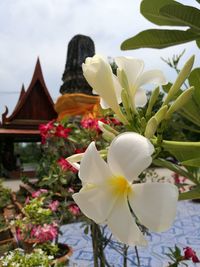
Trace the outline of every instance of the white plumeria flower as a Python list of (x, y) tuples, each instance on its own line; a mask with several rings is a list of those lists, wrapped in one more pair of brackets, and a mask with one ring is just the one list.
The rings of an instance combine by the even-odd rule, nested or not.
[(120, 84), (117, 78), (112, 72), (111, 66), (109, 64), (102, 56), (96, 55), (95, 56), (86, 58), (85, 63), (82, 64), (83, 74), (87, 81), (93, 89), (93, 92), (101, 96), (100, 101), (101, 107), (104, 109), (111, 108), (116, 114), (121, 121), (126, 124), (128, 123), (121, 111), (119, 104), (121, 101), (121, 93), (122, 89)]
[(118, 240), (128, 245), (146, 245), (147, 243), (142, 233), (138, 227), (130, 210), (129, 204), (137, 217), (141, 224), (154, 231), (163, 231), (168, 229), (171, 225), (175, 217), (178, 194), (178, 190), (173, 184), (165, 183), (147, 183), (133, 184), (139, 174), (151, 164), (152, 160), (151, 156), (154, 150), (153, 146), (148, 139), (136, 133), (130, 132), (119, 134), (112, 142), (108, 150), (107, 163), (101, 158), (93, 141), (88, 147), (81, 161), (79, 175), (82, 182), (82, 189), (77, 193), (73, 195), (75, 201), (86, 216), (98, 223), (106, 223), (113, 234)]
[(144, 72), (143, 73), (144, 67), (144, 62), (141, 60), (129, 57), (117, 57), (116, 56), (115, 61), (118, 67), (118, 77), (120, 80), (120, 71), (124, 71), (126, 75), (128, 82), (129, 88), (127, 88), (129, 92), (129, 97), (131, 98), (133, 107), (141, 107), (145, 105), (147, 101), (147, 97), (144, 89), (140, 88), (142, 86), (149, 83), (151, 84), (160, 85), (166, 84), (166, 80), (164, 75), (162, 71), (158, 70), (152, 70)]

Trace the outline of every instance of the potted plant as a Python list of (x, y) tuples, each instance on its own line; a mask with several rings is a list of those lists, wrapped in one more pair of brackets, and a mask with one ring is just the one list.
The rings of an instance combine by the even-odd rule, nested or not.
[[(26, 266), (37, 266), (48, 267), (52, 265), (53, 265), (52, 259), (53, 261), (54, 257), (51, 255), (47, 255), (47, 253), (41, 249), (35, 249), (30, 253), (29, 254), (24, 251), (23, 249), (17, 248), (17, 249), (10, 251), (0, 258), (0, 266), (21, 266), (19, 267)], [(56, 264), (53, 266), (57, 266)]]
[(65, 262), (70, 258), (68, 257), (72, 254), (72, 250), (69, 246), (58, 243), (58, 238), (60, 223), (59, 219), (60, 215), (58, 211), (59, 203), (57, 200), (52, 200), (50, 192), (45, 189), (40, 189), (31, 193), (33, 194), (25, 200), (27, 201), (24, 206), (21, 210), (21, 214), (11, 223), (15, 228), (15, 235), (18, 242), (19, 247), (23, 249), (27, 253), (31, 253), (35, 248), (39, 248), (43, 250), (47, 255), (51, 255), (55, 258), (54, 263), (58, 261)]

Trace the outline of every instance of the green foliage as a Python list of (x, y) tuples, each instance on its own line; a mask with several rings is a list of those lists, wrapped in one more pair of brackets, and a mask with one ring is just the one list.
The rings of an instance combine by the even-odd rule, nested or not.
[(200, 193), (200, 186), (197, 186), (187, 192), (181, 193), (179, 196), (179, 200), (186, 200), (195, 199), (199, 199)]
[(170, 0), (152, 0), (154, 1), (143, 0), (141, 3), (141, 13), (145, 18), (154, 23), (160, 26), (179, 26), (188, 27), (187, 31), (176, 29), (171, 30), (167, 29), (152, 29), (146, 30), (141, 32), (135, 36), (124, 41), (121, 45), (122, 50), (136, 49), (144, 47), (155, 48), (159, 49), (184, 43), (196, 40), (198, 48), (199, 46), (200, 22), (199, 18), (200, 14), (200, 10), (194, 7), (181, 4), (178, 2)]
[(53, 258), (52, 256), (48, 256), (45, 252), (40, 249), (37, 249), (33, 250), (33, 252), (29, 254), (25, 254), (25, 252), (21, 249), (16, 249), (12, 251), (10, 251), (4, 256), (0, 259), (0, 266), (8, 266), (29, 267), (39, 267), (37, 266), (45, 267), (49, 267)]
[(38, 249), (42, 249), (47, 255), (56, 256), (57, 252), (58, 254), (59, 249), (57, 244), (53, 244), (52, 242), (48, 242), (41, 244), (37, 244), (36, 247)]
[(194, 86), (195, 90), (194, 91), (194, 101), (198, 108), (200, 109), (200, 68), (197, 68), (193, 70), (190, 74), (188, 78), (190, 86)]
[(124, 50), (128, 50), (142, 48), (154, 48), (158, 49), (167, 48), (167, 47), (180, 44), (195, 40), (195, 39), (199, 38), (199, 35), (190, 31), (172, 30), (153, 29), (149, 29), (142, 32), (131, 38), (124, 41), (121, 45), (121, 49)]
[(40, 144), (36, 143), (25, 143), (27, 144), (19, 143), (15, 143), (15, 150), (16, 154), (19, 154), (21, 159), (23, 163), (38, 163), (40, 160), (42, 155), (41, 151)]
[[(163, 17), (160, 13), (160, 9), (165, 6), (170, 4), (174, 4), (179, 5), (181, 4), (173, 0), (154, 0), (150, 1), (146, 0), (144, 0), (141, 2), (140, 11), (141, 13), (145, 18), (153, 23), (161, 26), (164, 25), (174, 26), (174, 21), (170, 18), (169, 18), (164, 15)], [(184, 24), (180, 22), (179, 24), (177, 21), (177, 26), (183, 26)]]

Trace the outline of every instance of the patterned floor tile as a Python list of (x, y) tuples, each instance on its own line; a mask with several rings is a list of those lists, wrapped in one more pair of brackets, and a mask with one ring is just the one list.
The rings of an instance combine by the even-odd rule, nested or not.
[[(147, 248), (138, 248), (141, 263), (141, 267), (166, 267), (169, 260), (166, 255), (169, 251), (168, 247), (173, 247), (177, 245), (181, 248), (188, 246), (192, 246), (195, 250), (200, 252), (200, 203), (196, 203), (187, 201), (178, 202), (177, 215), (173, 225), (169, 230), (163, 233), (152, 233), (147, 237), (149, 244)], [(71, 258), (70, 267), (93, 267), (93, 259), (91, 239), (90, 234), (86, 235), (81, 223), (76, 223), (74, 224), (64, 225), (62, 228), (63, 235), (60, 237), (59, 241), (66, 243), (72, 247), (74, 252)], [(113, 249), (111, 244), (105, 249), (106, 257), (112, 267), (123, 267), (123, 258), (120, 253)], [(133, 247), (128, 249), (128, 267), (136, 266), (136, 255)], [(198, 266), (187, 262), (189, 267), (200, 267)]]

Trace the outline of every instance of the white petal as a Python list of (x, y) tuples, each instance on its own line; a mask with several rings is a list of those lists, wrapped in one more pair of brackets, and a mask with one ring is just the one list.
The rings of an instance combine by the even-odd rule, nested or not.
[(100, 98), (100, 104), (102, 108), (103, 109), (107, 109), (111, 107), (105, 102), (103, 98)]
[(143, 70), (144, 66), (144, 62), (141, 60), (133, 58), (127, 57), (117, 57), (116, 56), (115, 61), (117, 65), (120, 69), (123, 69), (126, 74), (129, 84), (130, 87), (135, 84), (135, 82), (137, 79), (141, 74)]
[(116, 202), (116, 198), (112, 197), (113, 195), (109, 189), (109, 188), (101, 186), (92, 186), (89, 185), (82, 188), (79, 193), (73, 194), (73, 198), (83, 213), (89, 218), (93, 220), (97, 223), (101, 223), (105, 222), (113, 207), (115, 202)]
[(113, 75), (111, 67), (108, 62), (103, 59), (104, 58), (97, 56), (92, 58), (94, 59), (87, 62), (85, 62), (89, 64), (82, 64), (83, 74), (87, 81), (96, 93), (106, 102), (109, 107), (113, 109), (116, 113), (119, 109), (113, 80)]
[(153, 84), (162, 85), (167, 83), (166, 80), (166, 79), (162, 71), (158, 70), (149, 70), (151, 71), (147, 71), (142, 74), (139, 78), (137, 82), (137, 84), (139, 87), (143, 85), (148, 83)]
[(112, 176), (112, 174), (110, 171), (108, 166), (104, 160), (100, 157), (99, 153), (96, 148), (94, 142), (92, 142), (88, 147), (81, 161), (79, 173), (79, 176), (83, 183), (83, 184), (86, 183), (99, 184), (105, 181), (105, 179)]
[(115, 89), (115, 91), (118, 103), (120, 104), (122, 102), (121, 97), (122, 88), (118, 79), (114, 74), (113, 77), (113, 81)]
[(178, 197), (178, 191), (176, 186), (172, 184), (166, 183), (146, 183), (142, 184), (134, 184), (132, 187), (134, 192), (128, 196), (129, 201), (133, 211), (136, 215), (142, 224), (151, 230), (158, 232), (167, 230), (172, 224), (176, 214), (176, 209)]
[(109, 216), (107, 223), (109, 228), (115, 237), (120, 241), (126, 244), (131, 246), (138, 245), (144, 246), (148, 244), (135, 222), (134, 218), (131, 214), (128, 204), (126, 196), (118, 198), (118, 199), (115, 204), (110, 215)]
[(117, 175), (121, 175), (127, 178), (131, 182), (136, 178), (137, 178), (139, 174), (151, 164), (152, 160), (151, 156), (154, 151), (154, 147), (153, 146), (148, 139), (143, 136), (133, 132), (127, 132), (119, 135), (112, 141), (108, 151), (107, 161), (110, 168), (113, 174)]
[(134, 101), (135, 99), (135, 106), (138, 107), (143, 107), (147, 102), (147, 98), (145, 90), (141, 88), (140, 88), (136, 90), (135, 96)]

